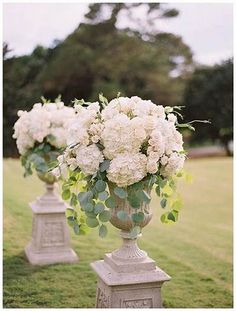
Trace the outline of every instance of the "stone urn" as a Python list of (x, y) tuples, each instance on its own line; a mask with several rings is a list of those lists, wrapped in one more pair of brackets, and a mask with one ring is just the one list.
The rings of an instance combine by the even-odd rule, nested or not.
[(49, 172), (45, 173), (39, 172), (37, 172), (37, 175), (41, 181), (45, 182), (47, 184), (52, 185), (56, 183), (57, 182), (57, 178), (52, 174)]
[[(119, 249), (105, 255), (104, 260), (100, 260), (90, 264), (98, 276), (98, 281), (96, 303), (97, 308), (162, 308), (161, 287), (165, 281), (170, 281), (169, 275), (155, 265), (155, 261), (148, 257), (147, 253), (139, 248), (137, 244), (137, 237), (133, 238), (130, 235), (130, 230), (134, 225), (131, 219), (131, 215), (136, 211), (143, 211), (145, 216), (143, 221), (138, 225), (142, 228), (148, 224), (152, 217), (151, 209), (149, 204), (143, 203), (138, 210), (131, 207), (127, 199), (121, 199), (114, 194), (114, 186), (109, 183), (109, 190), (116, 202), (116, 206), (112, 211), (111, 224), (120, 230), (120, 235), (123, 240), (123, 244)], [(117, 213), (121, 210), (125, 211), (129, 216), (127, 220), (123, 221), (118, 218)]]
[(46, 192), (40, 197), (30, 204), (33, 214), (32, 235), (30, 243), (25, 247), (25, 253), (28, 260), (32, 265), (45, 265), (59, 263), (73, 263), (78, 262), (78, 258), (75, 252), (70, 246), (70, 239), (69, 230), (66, 222), (65, 211), (67, 207), (65, 203), (56, 192), (55, 189), (57, 185), (55, 176), (50, 173), (37, 173), (39, 179), (45, 183)]
[[(140, 208), (136, 209), (132, 208), (129, 203), (127, 199), (121, 199), (115, 195), (114, 190), (115, 185), (109, 183), (109, 189), (110, 193), (115, 199), (116, 203), (116, 207), (111, 210), (112, 216), (110, 220), (111, 224), (115, 227), (120, 229), (120, 235), (123, 240), (123, 244), (121, 248), (111, 253), (111, 258), (115, 259), (127, 262), (127, 261), (131, 260), (134, 262), (138, 262), (147, 256), (146, 252), (140, 250), (137, 244), (137, 238), (131, 238), (129, 233), (132, 228), (134, 224), (131, 219), (131, 215), (135, 212), (140, 212), (141, 210), (144, 214), (144, 220), (138, 224), (141, 228), (145, 227), (152, 219), (152, 215), (150, 207), (150, 204), (143, 202)], [(121, 220), (117, 217), (117, 213), (122, 210), (126, 212), (128, 216), (128, 220)]]

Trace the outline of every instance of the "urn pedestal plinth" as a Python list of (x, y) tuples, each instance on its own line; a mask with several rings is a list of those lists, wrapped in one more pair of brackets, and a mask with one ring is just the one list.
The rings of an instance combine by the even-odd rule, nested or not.
[(155, 262), (147, 256), (146, 252), (139, 249), (136, 239), (130, 239), (128, 232), (121, 231), (121, 235), (123, 239), (123, 244), (121, 248), (109, 254), (105, 255), (104, 260), (93, 262), (91, 265), (93, 269), (98, 275), (98, 279), (96, 303), (96, 308), (162, 308), (161, 289), (164, 282), (171, 279), (169, 275), (156, 266)]
[(33, 213), (32, 236), (30, 243), (25, 247), (25, 253), (28, 260), (32, 265), (45, 265), (59, 263), (74, 263), (78, 262), (78, 258), (76, 254), (70, 246), (70, 239), (69, 230), (66, 223), (66, 219), (65, 215), (66, 205), (54, 192), (54, 184), (46, 184), (46, 193), (34, 202), (30, 204)]

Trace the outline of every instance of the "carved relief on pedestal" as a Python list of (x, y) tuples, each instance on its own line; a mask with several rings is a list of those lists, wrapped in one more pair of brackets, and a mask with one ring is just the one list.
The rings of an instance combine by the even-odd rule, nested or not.
[(103, 289), (99, 288), (98, 287), (97, 296), (97, 302), (96, 307), (99, 308), (107, 308), (111, 307), (109, 305), (109, 300), (110, 300), (108, 295), (107, 295)]
[(65, 241), (64, 240), (64, 226), (62, 222), (45, 222), (43, 225), (42, 231), (41, 244), (42, 247), (56, 246), (60, 246), (64, 245)]
[(153, 308), (153, 302), (152, 298), (142, 298), (144, 299), (127, 300), (123, 300), (122, 305), (123, 308)]

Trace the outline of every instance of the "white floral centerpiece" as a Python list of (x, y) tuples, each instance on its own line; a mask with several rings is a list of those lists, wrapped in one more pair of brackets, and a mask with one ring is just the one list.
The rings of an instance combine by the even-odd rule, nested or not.
[(25, 176), (32, 174), (34, 168), (35, 169), (40, 179), (48, 183), (52, 183), (56, 180), (54, 175), (49, 172), (51, 165), (55, 165), (55, 161), (60, 153), (62, 152), (66, 145), (67, 129), (68, 122), (74, 117), (74, 112), (73, 108), (65, 106), (63, 102), (60, 101), (60, 96), (53, 102), (49, 102), (43, 99), (43, 103), (36, 103), (30, 111), (18, 111), (18, 115), (19, 117), (14, 126), (14, 132), (13, 136), (16, 140), (17, 147), (21, 156), (21, 162), (25, 169)]
[(65, 212), (67, 206), (57, 193), (55, 187), (57, 179), (50, 171), (57, 161), (57, 157), (62, 153), (66, 146), (67, 130), (68, 125), (75, 115), (73, 107), (66, 107), (59, 97), (53, 103), (42, 98), (43, 103), (36, 103), (30, 111), (18, 111), (19, 118), (14, 125), (14, 135), (21, 158), (21, 162), (25, 170), (24, 176), (31, 175), (35, 170), (40, 180), (44, 182), (45, 189), (45, 193), (29, 204), (33, 214), (32, 231), (31, 239), (25, 248), (25, 253), (28, 260), (32, 265), (42, 265), (58, 263), (68, 263), (77, 262), (78, 258), (76, 254), (70, 246), (70, 239), (68, 227), (66, 223)]
[(141, 228), (151, 220), (151, 212), (149, 208), (153, 186), (157, 195), (161, 197), (161, 208), (170, 208), (161, 217), (162, 223), (176, 222), (182, 203), (180, 196), (176, 191), (176, 179), (183, 175), (183, 168), (186, 157), (183, 147), (183, 138), (177, 127), (186, 127), (193, 129), (191, 124), (178, 124), (177, 116), (182, 117), (179, 111), (182, 107), (164, 107), (160, 105), (156, 105), (149, 100), (143, 100), (136, 96), (130, 98), (126, 97), (118, 97), (108, 102), (104, 95), (99, 95), (100, 102), (87, 103), (83, 100), (75, 100), (75, 116), (68, 129), (67, 147), (62, 155), (58, 157), (59, 164), (52, 171), (57, 178), (61, 177), (64, 179), (62, 197), (70, 201), (71, 208), (66, 211), (69, 224), (74, 228), (75, 233), (80, 234), (85, 233), (89, 227), (99, 227), (99, 235), (103, 237), (107, 234), (106, 222), (110, 221), (113, 225), (129, 233), (131, 237), (136, 237), (140, 232)]

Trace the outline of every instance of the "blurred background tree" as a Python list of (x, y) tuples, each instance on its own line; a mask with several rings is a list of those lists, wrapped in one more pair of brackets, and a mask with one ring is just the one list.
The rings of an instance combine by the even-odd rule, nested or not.
[(187, 85), (183, 99), (183, 104), (186, 106), (185, 113), (189, 120), (194, 119), (208, 119), (212, 122), (211, 126), (205, 127), (196, 124), (196, 132), (192, 135), (191, 140), (193, 142), (203, 142), (206, 140), (210, 140), (215, 143), (220, 142), (225, 148), (228, 155), (231, 155), (231, 151), (229, 147), (229, 143), (233, 138), (233, 60), (229, 60), (218, 66), (197, 68), (193, 74)]
[[(165, 4), (153, 3), (142, 4), (138, 3), (95, 3), (89, 5), (89, 11), (85, 16), (85, 21), (71, 34), (63, 41), (54, 41), (53, 46), (49, 48), (37, 46), (31, 55), (16, 57), (7, 57), (9, 49), (7, 45), (3, 46), (4, 60), (4, 87), (3, 91), (4, 113), (4, 156), (17, 156), (17, 151), (12, 136), (13, 132), (12, 128), (17, 118), (17, 110), (22, 109), (30, 109), (34, 103), (39, 101), (41, 95), (52, 100), (62, 93), (62, 100), (68, 104), (74, 98), (83, 98), (89, 101), (97, 100), (99, 92), (103, 92), (106, 97), (113, 98), (119, 91), (124, 96), (131, 96), (136, 95), (146, 99), (150, 99), (157, 104), (173, 106), (172, 105), (182, 104), (185, 93), (184, 102), (188, 104), (186, 85), (190, 81), (196, 64), (193, 62), (191, 49), (184, 43), (181, 37), (170, 33), (160, 32), (155, 23), (157, 19), (172, 18), (178, 16), (178, 10), (166, 8)], [(192, 118), (188, 108), (185, 114), (188, 119)], [(123, 25), (124, 15), (129, 21), (128, 25)], [(195, 136), (193, 141), (201, 140), (203, 136)], [(203, 113), (201, 118), (205, 119), (209, 116)], [(142, 16), (137, 12), (142, 6)], [(203, 127), (207, 131), (211, 126)], [(214, 123), (213, 117), (209, 117), (212, 121)], [(222, 102), (222, 107), (227, 103)]]

